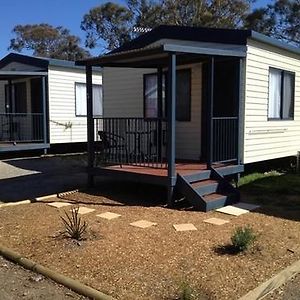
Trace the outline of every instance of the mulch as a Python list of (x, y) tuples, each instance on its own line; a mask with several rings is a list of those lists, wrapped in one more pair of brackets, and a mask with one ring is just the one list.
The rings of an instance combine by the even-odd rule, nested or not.
[[(140, 186), (125, 186), (119, 185), (67, 195), (60, 199), (51, 199), (51, 201), (66, 201), (95, 209), (95, 211), (82, 217), (88, 224), (87, 239), (79, 243), (75, 243), (69, 239), (64, 238), (59, 234), (63, 228), (60, 217), (69, 207), (57, 209), (40, 202), (12, 207), (0, 208), (0, 242), (5, 245), (42, 264), (91, 286), (118, 299), (177, 299), (181, 288), (185, 284), (191, 287), (195, 295), (195, 299), (237, 299), (300, 258), (299, 244), (300, 238), (300, 224), (297, 219), (298, 211), (293, 211), (280, 217), (280, 211), (262, 208), (254, 212), (235, 217), (213, 212), (205, 213), (179, 209), (168, 209), (163, 206), (161, 191)], [(223, 246), (229, 243), (234, 228), (250, 224), (258, 235), (256, 243), (247, 253), (234, 255), (225, 251)], [(198, 230), (187, 232), (176, 232), (172, 225), (179, 223), (193, 223)], [(157, 226), (144, 229), (132, 227), (130, 223), (142, 219), (157, 223)], [(202, 222), (212, 216), (231, 221), (221, 226), (216, 226)], [(122, 217), (109, 221), (95, 216), (108, 211), (118, 214)]]

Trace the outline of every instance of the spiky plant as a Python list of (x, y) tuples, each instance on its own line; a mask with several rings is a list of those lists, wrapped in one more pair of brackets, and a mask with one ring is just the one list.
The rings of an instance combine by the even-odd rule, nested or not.
[(84, 220), (83, 223), (79, 215), (79, 207), (74, 207), (76, 208), (72, 208), (70, 213), (65, 212), (65, 217), (61, 216), (61, 219), (63, 223), (64, 227), (64, 229), (63, 234), (68, 237), (76, 240), (79, 241), (83, 240), (88, 225)]

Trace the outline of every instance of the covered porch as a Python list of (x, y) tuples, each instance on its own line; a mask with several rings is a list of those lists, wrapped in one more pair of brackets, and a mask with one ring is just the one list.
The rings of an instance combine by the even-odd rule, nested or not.
[[(93, 177), (100, 174), (123, 179), (166, 185), (168, 193), (168, 203), (171, 207), (174, 203), (175, 188), (191, 200), (196, 207), (199, 196), (202, 202), (207, 202), (204, 197), (211, 194), (214, 198), (222, 186), (228, 192), (235, 192), (230, 184), (226, 181), (225, 176), (238, 177), (243, 170), (241, 152), (242, 92), (242, 79), (245, 51), (243, 46), (185, 41), (167, 40), (161, 40), (148, 46), (125, 50), (120, 49), (98, 58), (94, 58), (78, 63), (86, 66), (87, 82), (88, 128), (88, 144), (89, 164), (88, 168), (89, 184), (93, 184)], [(156, 101), (154, 105), (155, 112), (151, 117), (139, 116), (128, 117), (124, 110), (124, 117), (114, 116), (110, 113), (100, 118), (94, 118), (92, 114), (93, 108), (92, 82), (91, 73), (93, 66), (100, 66), (106, 68), (134, 68), (149, 69), (148, 73), (155, 72), (155, 83), (151, 92)], [(181, 135), (189, 136), (189, 130), (180, 129), (176, 118), (185, 107), (178, 103), (182, 86), (182, 78), (178, 71), (195, 64), (201, 64), (202, 78), (200, 85), (202, 101), (200, 118), (195, 122), (199, 122), (198, 138), (189, 139), (189, 147), (196, 147), (197, 142), (201, 141), (201, 147), (198, 158), (191, 160), (177, 155), (178, 143)], [(197, 208), (207, 210), (215, 206), (202, 205)], [(218, 181), (213, 188), (209, 183), (211, 179)], [(144, 110), (147, 95), (144, 91), (144, 99), (139, 100), (144, 103)], [(223, 200), (223, 204), (228, 203), (227, 199)]]
[(47, 135), (47, 131), (46, 82), (47, 72), (12, 71), (0, 70), (0, 152), (6, 152), (45, 149), (49, 148)]

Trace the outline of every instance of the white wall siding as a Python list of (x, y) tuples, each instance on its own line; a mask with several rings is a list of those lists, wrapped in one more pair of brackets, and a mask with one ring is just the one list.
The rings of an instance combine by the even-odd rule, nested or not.
[[(104, 98), (103, 102), (104, 114), (105, 117), (143, 117), (143, 74), (151, 73), (155, 73), (156, 69), (111, 68), (104, 68), (103, 73), (103, 92)], [(179, 159), (199, 159), (201, 152), (201, 114), (202, 74), (202, 68), (200, 63), (192, 66), (184, 66), (181, 68), (191, 68), (192, 82), (191, 101), (191, 122), (176, 122), (176, 157)]]
[[(60, 143), (83, 142), (87, 142), (87, 126), (86, 117), (77, 117), (75, 111), (75, 83), (77, 82), (86, 83), (86, 75), (84, 70), (73, 69), (53, 66), (50, 66), (48, 72), (49, 102), (49, 112), (50, 142), (51, 144)], [(102, 84), (102, 77), (100, 72), (98, 72), (93, 75), (93, 84)], [(69, 125), (71, 125), (69, 129)]]
[[(300, 149), (300, 57), (283, 50), (267, 45), (249, 40), (248, 45), (246, 63), (246, 79), (245, 102), (245, 117), (244, 140), (244, 163), (249, 163), (295, 155)], [(268, 121), (268, 105), (269, 83), (269, 67), (295, 72), (295, 101), (294, 120), (284, 120)]]

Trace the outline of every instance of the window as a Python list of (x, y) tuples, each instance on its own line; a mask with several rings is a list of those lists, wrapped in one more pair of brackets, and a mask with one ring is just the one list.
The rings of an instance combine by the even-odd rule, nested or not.
[[(191, 117), (191, 73), (189, 69), (185, 70), (178, 70), (176, 77), (176, 121), (190, 121)], [(144, 74), (144, 118), (158, 118), (158, 90), (157, 73), (153, 74)], [(166, 74), (163, 74), (162, 108), (163, 112), (162, 111), (163, 117), (166, 117), (166, 97), (167, 85)]]
[(272, 120), (273, 119), (293, 119), (294, 115), (294, 100), (295, 78), (295, 74), (291, 72), (281, 70), (273, 68), (269, 68), (269, 97), (268, 118)]
[[(75, 89), (76, 109), (76, 116), (86, 116), (87, 114), (86, 93), (86, 84), (84, 83), (75, 83)], [(102, 93), (102, 86), (100, 85), (93, 85), (93, 115), (96, 116), (102, 116), (103, 112)]]

